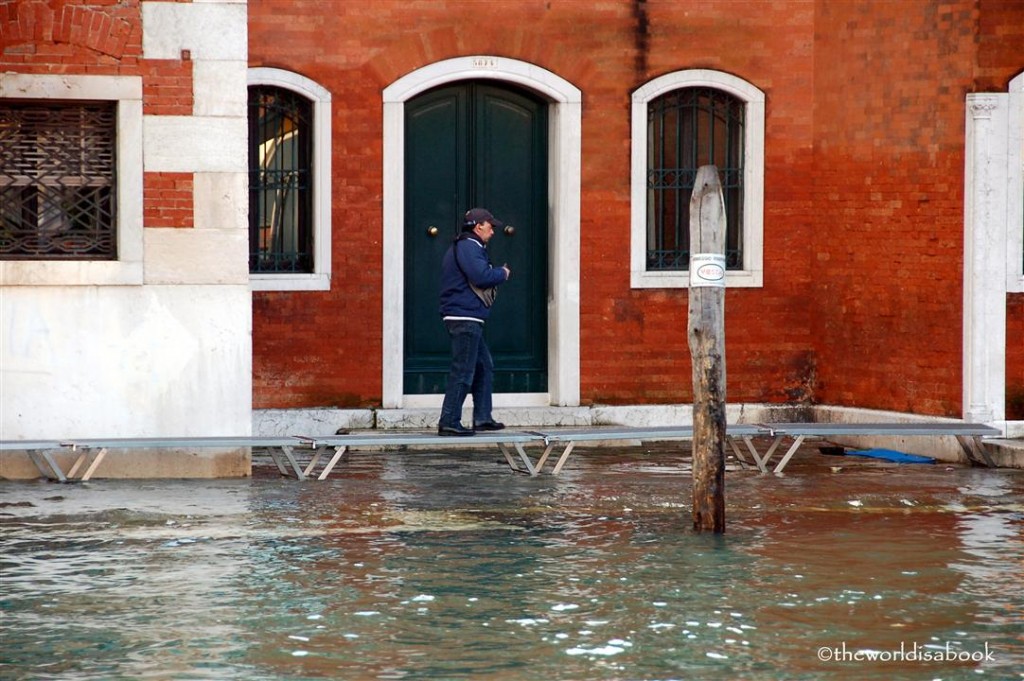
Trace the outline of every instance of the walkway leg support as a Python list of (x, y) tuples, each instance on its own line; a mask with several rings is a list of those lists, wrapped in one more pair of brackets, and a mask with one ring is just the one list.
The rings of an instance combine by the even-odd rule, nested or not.
[(44, 450), (36, 451), (34, 450), (29, 450), (28, 455), (44, 478), (49, 478), (49, 473), (52, 472), (55, 479), (62, 483), (64, 483), (68, 481), (61, 468), (53, 458), (49, 450)]
[(318, 478), (318, 480), (325, 480), (338, 462), (346, 453), (349, 450), (347, 446), (342, 445), (334, 447), (335, 451), (332, 457)]
[(688, 334), (692, 363), (693, 389), (693, 521), (695, 530), (725, 533), (724, 483), (726, 424), (725, 401), (724, 299), (725, 295), (725, 244), (726, 223), (723, 198), (717, 168), (713, 166), (702, 166), (698, 171), (690, 202), (690, 271)]

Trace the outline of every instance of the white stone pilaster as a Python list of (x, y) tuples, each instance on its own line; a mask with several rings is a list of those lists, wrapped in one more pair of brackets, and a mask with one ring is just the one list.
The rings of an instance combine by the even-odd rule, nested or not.
[(966, 104), (965, 191), (963, 300), (963, 419), (974, 422), (1002, 421), (1005, 417), (1006, 263), (1008, 187), (1005, 181), (1007, 164), (1008, 98), (1002, 94), (968, 94)]

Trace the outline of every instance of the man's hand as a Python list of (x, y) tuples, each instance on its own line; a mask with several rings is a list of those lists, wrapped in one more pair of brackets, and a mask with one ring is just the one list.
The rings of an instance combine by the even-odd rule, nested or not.
[(501, 268), (505, 271), (505, 276), (506, 282), (511, 276), (511, 270), (507, 264), (503, 264)]

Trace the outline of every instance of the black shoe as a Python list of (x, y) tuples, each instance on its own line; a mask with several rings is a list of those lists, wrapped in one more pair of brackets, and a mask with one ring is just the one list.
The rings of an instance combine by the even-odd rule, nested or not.
[(438, 436), (471, 436), (475, 434), (475, 430), (463, 427), (461, 424), (456, 424), (452, 426), (438, 426)]
[(502, 423), (491, 420), (490, 421), (474, 424), (474, 429), (478, 431), (496, 431), (504, 429), (505, 425)]

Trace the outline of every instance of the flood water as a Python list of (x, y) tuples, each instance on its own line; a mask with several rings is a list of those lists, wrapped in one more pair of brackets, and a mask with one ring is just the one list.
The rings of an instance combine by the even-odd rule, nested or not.
[(351, 453), (327, 482), (297, 482), (260, 467), (252, 479), (215, 481), (0, 482), (0, 679), (201, 679), (205, 680), (432, 679), (668, 680), (679, 679), (1024, 679), (1024, 472), (888, 462), (824, 455), (806, 445), (782, 477), (735, 469), (727, 474), (727, 534), (700, 535), (691, 531), (689, 459), (683, 444), (645, 448), (578, 449), (560, 477), (511, 474), (496, 451)]

